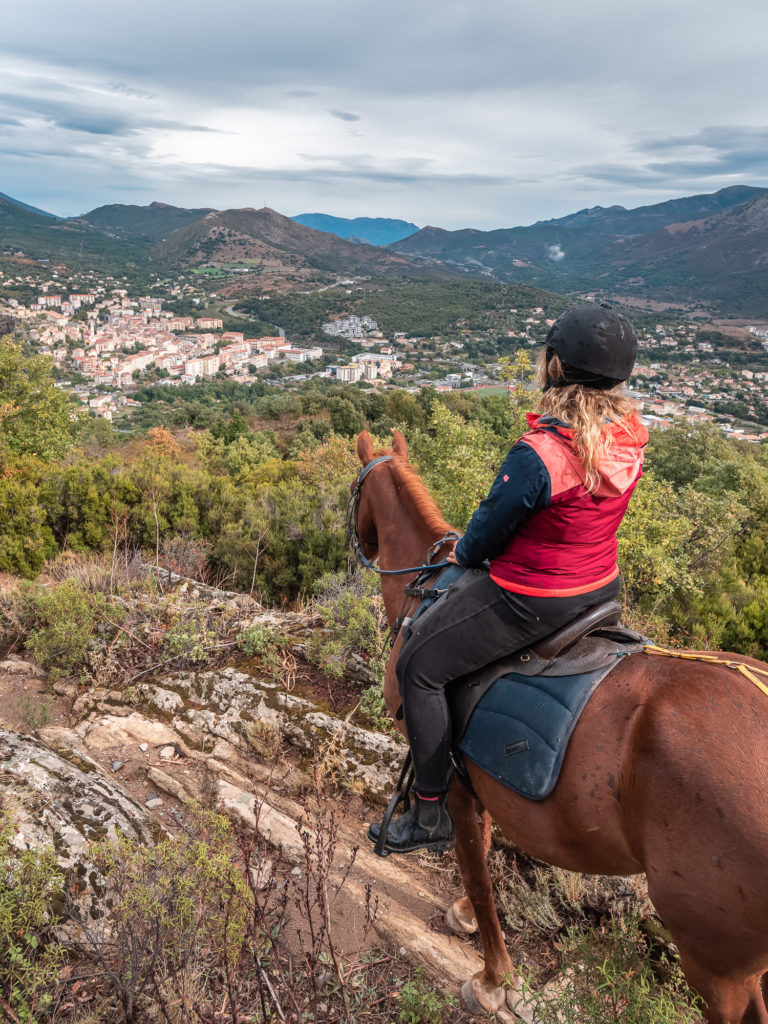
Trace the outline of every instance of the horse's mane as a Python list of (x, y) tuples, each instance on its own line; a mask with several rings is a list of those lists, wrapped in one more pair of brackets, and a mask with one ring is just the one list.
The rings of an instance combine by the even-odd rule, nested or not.
[(443, 536), (452, 529), (446, 521), (418, 473), (411, 463), (394, 452), (389, 450), (376, 452), (376, 455), (389, 454), (393, 456), (390, 464), (397, 483), (402, 487), (403, 493), (416, 515), (436, 538)]

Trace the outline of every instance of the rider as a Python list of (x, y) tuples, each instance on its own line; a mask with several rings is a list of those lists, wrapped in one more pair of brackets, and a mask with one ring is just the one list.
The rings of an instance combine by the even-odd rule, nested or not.
[[(448, 682), (547, 636), (596, 605), (616, 598), (620, 591), (616, 533), (641, 472), (647, 433), (624, 386), (634, 364), (638, 341), (630, 321), (607, 306), (588, 304), (569, 309), (553, 323), (537, 363), (537, 378), (544, 391), (538, 414), (528, 414), (530, 429), (512, 446), (486, 498), (480, 504), (448, 560), (476, 571), (466, 586), (437, 602), (421, 631), (417, 620), (395, 666), (402, 693), (405, 723), (413, 757), (416, 799), (410, 810), (390, 823), (385, 844), (389, 852), (407, 852), (422, 848), (445, 849), (453, 839), (453, 823), (446, 806), (450, 761), (450, 721), (444, 687)], [(382, 826), (373, 824), (368, 837), (376, 842)], [(490, 560), (490, 573), (476, 570)]]

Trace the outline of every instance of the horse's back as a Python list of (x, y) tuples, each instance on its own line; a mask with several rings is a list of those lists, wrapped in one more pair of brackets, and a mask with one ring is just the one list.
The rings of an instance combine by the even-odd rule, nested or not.
[(574, 732), (558, 783), (550, 797), (538, 804), (519, 796), (470, 765), (470, 773), (478, 795), (507, 836), (531, 855), (576, 871), (617, 874), (662, 870), (657, 861), (681, 860), (671, 870), (682, 873), (734, 862), (737, 849), (742, 862), (746, 846), (767, 871), (768, 835), (768, 765), (764, 756), (768, 711), (768, 697), (734, 669), (640, 654), (625, 658), (594, 692)]

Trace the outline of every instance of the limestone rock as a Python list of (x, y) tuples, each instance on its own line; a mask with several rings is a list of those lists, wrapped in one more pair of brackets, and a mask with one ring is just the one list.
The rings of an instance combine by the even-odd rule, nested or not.
[(172, 777), (160, 769), (155, 767), (150, 767), (147, 772), (147, 779), (151, 782), (159, 789), (182, 802), (187, 803), (192, 799), (196, 798), (200, 795), (192, 789), (191, 783), (186, 785), (179, 780)]
[(86, 720), (78, 725), (75, 731), (87, 748), (96, 751), (145, 743), (151, 746), (169, 745), (178, 742), (179, 737), (170, 727), (161, 722), (153, 721), (135, 710), (124, 716), (109, 714)]
[(0, 783), (11, 807), (17, 828), (13, 841), (19, 849), (53, 845), (61, 868), (70, 869), (87, 859), (88, 843), (106, 838), (115, 838), (121, 834), (146, 844), (152, 844), (152, 836), (144, 810), (133, 797), (88, 756), (60, 746), (58, 753), (39, 740), (0, 729)]
[(223, 812), (236, 819), (241, 825), (258, 834), (271, 845), (279, 849), (290, 861), (304, 861), (305, 850), (295, 821), (264, 801), (257, 798), (254, 793), (239, 788), (223, 780), (219, 780), (217, 787), (218, 801)]
[(31, 675), (37, 678), (46, 678), (48, 674), (44, 669), (32, 662), (27, 661), (16, 656), (12, 656), (7, 659), (0, 662), (0, 670), (10, 674)]

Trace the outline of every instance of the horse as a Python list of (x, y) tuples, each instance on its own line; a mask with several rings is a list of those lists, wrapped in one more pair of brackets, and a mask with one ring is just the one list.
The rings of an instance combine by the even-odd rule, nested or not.
[[(765, 755), (768, 730), (768, 697), (739, 673), (723, 665), (636, 654), (623, 658), (593, 693), (572, 735), (557, 785), (546, 799), (536, 802), (520, 796), (465, 758), (473, 792), (453, 780), (448, 803), (455, 825), (455, 851), (466, 895), (454, 902), (445, 919), (459, 935), (479, 931), (485, 966), (461, 987), (462, 1005), (473, 1014), (497, 1013), (505, 1003), (513, 966), (504, 944), (487, 863), (492, 819), (517, 847), (534, 858), (574, 872), (619, 875), (646, 873), (650, 897), (677, 947), (687, 983), (701, 996), (708, 1024), (768, 1024), (768, 760)], [(448, 552), (445, 539), (451, 530), (411, 464), (404, 436), (396, 430), (391, 450), (375, 451), (368, 432), (359, 434), (356, 451), (364, 468), (353, 487), (355, 544), (366, 562), (378, 560), (386, 616), (392, 628), (403, 605), (403, 567), (418, 566), (433, 544), (438, 557)], [(395, 664), (403, 638), (397, 637), (387, 666), (383, 694), (392, 719), (403, 732)], [(734, 655), (742, 665), (761, 666), (760, 662)], [(379, 455), (391, 456), (371, 466)]]

